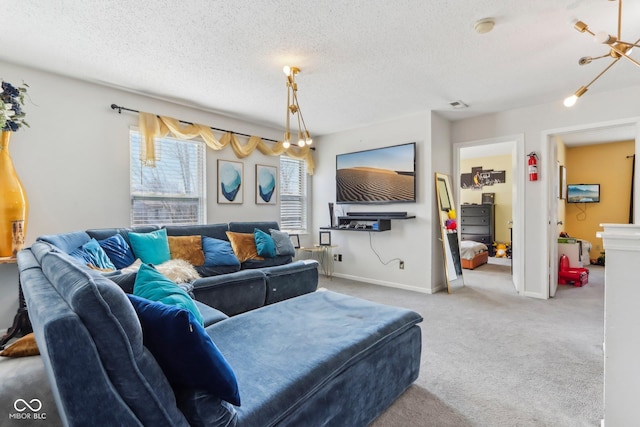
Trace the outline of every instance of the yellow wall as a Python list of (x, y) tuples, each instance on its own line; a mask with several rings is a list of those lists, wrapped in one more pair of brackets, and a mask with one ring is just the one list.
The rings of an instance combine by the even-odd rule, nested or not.
[(591, 260), (597, 258), (602, 250), (602, 240), (595, 237), (596, 232), (602, 230), (601, 223), (629, 223), (629, 217), (632, 167), (633, 160), (625, 157), (634, 154), (634, 141), (621, 142), (573, 147), (566, 147), (567, 183), (572, 184), (582, 183), (591, 184), (600, 184), (601, 199), (600, 203), (584, 204), (566, 204), (565, 230), (570, 236), (579, 238), (592, 242), (592, 248), (590, 255)]
[(470, 173), (472, 167), (481, 167), (484, 169), (491, 169), (499, 171), (505, 170), (505, 183), (497, 184), (490, 186), (485, 186), (481, 189), (477, 190), (469, 189), (460, 189), (460, 197), (461, 203), (473, 203), (480, 204), (482, 200), (481, 193), (495, 193), (495, 237), (496, 242), (510, 242), (509, 222), (512, 218), (512, 159), (511, 155), (495, 156), (460, 160), (460, 173)]

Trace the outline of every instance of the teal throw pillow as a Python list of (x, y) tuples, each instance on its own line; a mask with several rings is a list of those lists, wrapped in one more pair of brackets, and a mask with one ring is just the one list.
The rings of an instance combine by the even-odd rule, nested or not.
[(187, 293), (187, 292), (170, 280), (161, 273), (152, 267), (144, 263), (140, 265), (134, 284), (133, 294), (150, 300), (180, 307), (190, 311), (201, 325), (204, 324), (202, 316), (198, 308), (193, 300)]
[(276, 254), (280, 256), (296, 256), (295, 248), (292, 242), (288, 233), (286, 232), (274, 229), (270, 229), (270, 234), (275, 243), (276, 250)]
[(202, 245), (205, 257), (204, 267), (221, 266), (240, 266), (240, 262), (234, 252), (230, 242), (205, 236), (202, 236)]
[(171, 257), (166, 230), (165, 228), (147, 233), (139, 233), (131, 232), (128, 234), (131, 245), (136, 258), (140, 258), (143, 263), (154, 264), (160, 264), (171, 259)]
[(153, 355), (172, 386), (178, 390), (204, 390), (236, 406), (240, 406), (240, 396), (236, 377), (231, 367), (210, 337), (189, 310), (152, 301), (132, 295), (128, 295), (141, 323), (144, 345)]
[(254, 238), (256, 245), (257, 252), (259, 256), (267, 258), (271, 258), (276, 256), (276, 250), (275, 243), (272, 237), (267, 233), (261, 230), (256, 228), (254, 231)]

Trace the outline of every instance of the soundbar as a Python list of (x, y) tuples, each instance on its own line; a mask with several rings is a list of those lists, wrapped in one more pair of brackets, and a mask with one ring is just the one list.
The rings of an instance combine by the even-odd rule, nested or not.
[(347, 216), (367, 217), (378, 218), (403, 218), (407, 216), (407, 212), (347, 212)]

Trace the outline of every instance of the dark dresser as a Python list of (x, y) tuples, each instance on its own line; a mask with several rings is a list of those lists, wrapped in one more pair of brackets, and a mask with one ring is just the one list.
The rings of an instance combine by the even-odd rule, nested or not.
[(477, 205), (473, 204), (461, 205), (460, 226), (461, 240), (469, 240), (484, 243), (489, 249), (489, 255), (494, 257), (495, 249), (493, 245), (495, 238), (495, 205), (491, 204), (481, 204)]

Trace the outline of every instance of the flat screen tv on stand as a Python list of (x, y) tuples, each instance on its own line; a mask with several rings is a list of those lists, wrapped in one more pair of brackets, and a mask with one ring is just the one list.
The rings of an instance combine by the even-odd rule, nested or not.
[(336, 204), (380, 204), (416, 202), (416, 142), (336, 155)]

